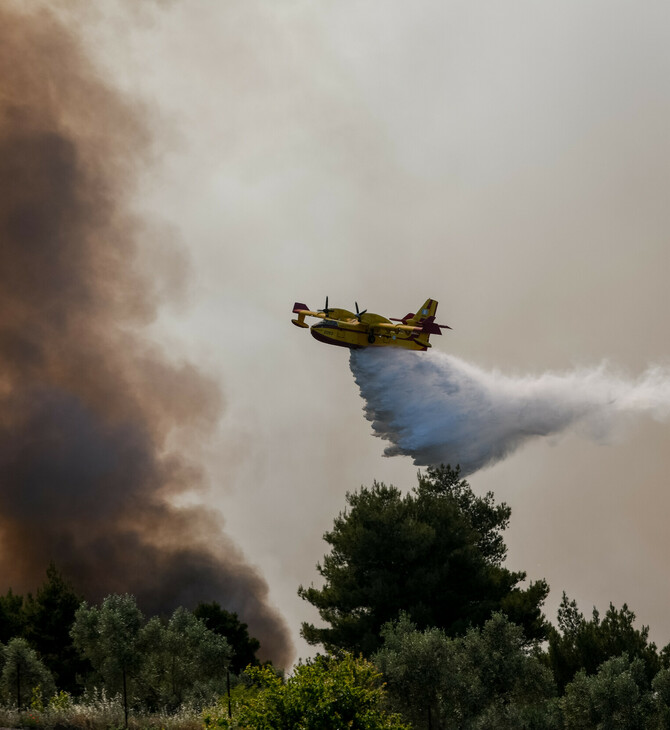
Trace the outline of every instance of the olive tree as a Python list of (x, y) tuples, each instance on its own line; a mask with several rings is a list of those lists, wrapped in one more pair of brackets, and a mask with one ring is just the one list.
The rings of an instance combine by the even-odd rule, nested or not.
[(2, 661), (2, 671), (0, 675), (0, 691), (4, 700), (11, 703), (15, 702), (18, 709), (25, 707), (29, 703), (34, 689), (39, 687), (42, 693), (48, 696), (54, 693), (55, 687), (51, 673), (41, 661), (25, 639), (17, 637), (10, 640), (6, 647), (2, 647), (0, 654)]
[(226, 685), (226, 675), (230, 662), (231, 650), (225, 638), (207, 628), (204, 622), (184, 608), (178, 608), (165, 626), (157, 617), (152, 618), (142, 630), (142, 643), (145, 648), (145, 660), (140, 679), (142, 697), (149, 706), (175, 708), (187, 700), (203, 705), (224, 692)]
[(106, 687), (113, 693), (120, 693), (123, 699), (124, 721), (127, 727), (129, 701), (136, 679), (139, 674), (144, 656), (141, 644), (141, 629), (144, 623), (144, 617), (132, 595), (111, 595), (104, 599), (100, 608), (82, 603), (75, 615), (75, 620), (71, 633), (75, 647), (88, 659), (104, 681)]
[(555, 724), (551, 709), (551, 700), (555, 691), (550, 671), (541, 663), (536, 646), (529, 645), (520, 627), (513, 624), (501, 613), (495, 613), (481, 628), (471, 627), (463, 637), (450, 638), (442, 629), (432, 628), (421, 631), (404, 615), (396, 622), (386, 625), (383, 631), (384, 646), (374, 657), (374, 661), (386, 677), (392, 706), (403, 714), (416, 729), (427, 728), (550, 728)]

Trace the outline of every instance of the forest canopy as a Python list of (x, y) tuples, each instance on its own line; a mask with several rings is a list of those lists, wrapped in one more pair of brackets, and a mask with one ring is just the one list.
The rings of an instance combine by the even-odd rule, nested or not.
[(42, 725), (75, 723), (75, 697), (87, 702), (105, 692), (119, 708), (114, 724), (127, 723), (134, 714), (200, 712), (205, 728), (251, 728), (300, 727), (311, 730), (343, 727), (343, 723), (367, 729), (426, 730), (461, 728), (670, 728), (670, 645), (660, 652), (627, 604), (587, 615), (564, 592), (554, 625), (541, 612), (549, 589), (542, 577), (528, 583), (525, 572), (506, 569), (504, 533), (512, 515), (508, 505), (496, 502), (491, 492), (478, 496), (457, 470), (444, 465), (419, 474), (416, 486), (408, 492), (376, 482), (346, 495), (346, 505), (324, 537), (330, 549), (317, 568), (324, 581), (322, 587), (299, 587), (299, 595), (317, 608), (325, 625), (303, 624), (303, 636), (323, 653), (297, 664), (288, 674), (256, 659), (260, 644), (240, 618), (217, 603), (199, 603), (193, 611), (180, 607), (169, 616), (144, 616), (134, 596), (110, 594), (99, 606), (87, 603), (52, 563), (35, 595), (17, 595), (10, 589), (0, 597), (0, 708), (15, 708), (18, 723), (39, 717)]

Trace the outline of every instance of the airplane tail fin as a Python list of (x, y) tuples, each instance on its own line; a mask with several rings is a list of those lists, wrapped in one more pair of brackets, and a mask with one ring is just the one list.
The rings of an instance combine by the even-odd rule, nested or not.
[(291, 322), (295, 325), (302, 328), (308, 328), (309, 326), (305, 321), (305, 311), (309, 311), (307, 305), (299, 302), (295, 302), (293, 308), (292, 312), (298, 314), (298, 319), (292, 319)]
[(446, 325), (440, 325), (436, 323), (435, 319), (438, 303), (436, 300), (428, 299), (416, 313), (407, 315), (403, 320), (404, 324), (421, 327), (422, 331), (417, 336), (417, 341), (426, 347), (430, 347), (429, 339), (431, 334), (440, 335), (443, 328), (452, 329)]
[(433, 317), (432, 321), (434, 321), (437, 309), (438, 302), (429, 298), (415, 314), (408, 315), (403, 320), (405, 324), (415, 326), (420, 326), (426, 318)]

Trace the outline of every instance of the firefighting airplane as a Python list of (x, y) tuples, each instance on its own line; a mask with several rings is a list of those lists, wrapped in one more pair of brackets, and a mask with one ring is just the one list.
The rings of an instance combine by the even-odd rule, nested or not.
[(299, 317), (291, 320), (294, 325), (305, 329), (310, 325), (304, 321), (306, 316), (316, 317), (322, 320), (311, 326), (311, 335), (320, 342), (352, 349), (387, 346), (423, 351), (431, 347), (429, 340), (430, 334), (441, 335), (441, 328), (452, 329), (448, 326), (436, 324), (435, 318), (438, 302), (429, 298), (416, 314), (410, 313), (401, 319), (388, 319), (382, 316), (359, 310), (357, 302), (355, 313), (340, 308), (329, 308), (327, 296), (324, 309), (312, 312), (305, 304), (295, 302), (292, 312)]

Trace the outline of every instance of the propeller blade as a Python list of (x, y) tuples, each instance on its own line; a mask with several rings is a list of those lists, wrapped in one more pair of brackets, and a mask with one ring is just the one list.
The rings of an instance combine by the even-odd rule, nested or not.
[(328, 296), (326, 296), (325, 301), (325, 308), (317, 311), (324, 313), (327, 317), (330, 311), (331, 311), (328, 306)]

